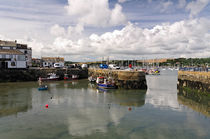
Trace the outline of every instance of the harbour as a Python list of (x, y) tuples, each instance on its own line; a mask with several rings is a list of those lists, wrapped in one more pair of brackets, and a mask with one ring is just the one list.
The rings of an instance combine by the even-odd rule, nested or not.
[[(1, 138), (11, 139), (15, 138), (19, 139), (55, 138), (63, 139), (68, 138), (138, 138), (148, 138), (209, 138), (210, 134), (208, 129), (210, 128), (209, 107), (209, 103), (185, 103), (196, 100), (177, 95), (184, 92), (178, 92), (177, 87), (178, 75), (178, 71), (165, 70), (158, 76), (146, 76), (148, 90), (130, 89), (117, 89), (105, 91), (97, 89), (96, 84), (91, 84), (87, 79), (66, 81), (59, 81), (47, 82), (49, 90), (41, 92), (37, 90), (38, 82), (26, 82), (4, 83), (0, 83), (0, 132)], [(44, 106), (48, 103), (48, 107)]]

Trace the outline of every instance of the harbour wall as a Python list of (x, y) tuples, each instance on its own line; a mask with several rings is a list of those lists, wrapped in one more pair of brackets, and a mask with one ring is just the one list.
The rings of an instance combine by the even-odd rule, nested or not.
[(63, 80), (65, 72), (66, 73), (70, 75), (75, 74), (75, 75), (79, 75), (79, 78), (86, 78), (88, 77), (88, 73), (87, 69), (67, 69), (69, 70), (63, 69), (21, 69), (9, 69), (5, 70), (1, 69), (0, 72), (0, 82), (9, 82), (26, 81), (37, 81), (39, 77), (47, 77), (47, 74), (52, 73), (56, 73), (56, 75), (59, 75), (60, 79)]
[(178, 74), (178, 87), (189, 87), (193, 89), (195, 89), (199, 91), (209, 92), (210, 94), (210, 72), (202, 72), (186, 71), (179, 71)]
[(101, 69), (89, 68), (88, 71), (88, 75), (96, 77), (101, 76), (108, 78), (108, 77), (112, 77), (118, 87), (118, 88), (133, 89), (147, 89), (146, 76), (144, 72), (138, 71), (131, 71), (119, 70)]

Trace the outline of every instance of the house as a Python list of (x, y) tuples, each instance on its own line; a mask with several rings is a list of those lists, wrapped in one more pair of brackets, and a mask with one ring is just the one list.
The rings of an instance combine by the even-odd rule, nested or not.
[(64, 58), (60, 57), (43, 57), (41, 58), (42, 64), (42, 66), (45, 67), (54, 67), (55, 62), (56, 63), (59, 63), (59, 66), (60, 64), (62, 68), (64, 65)]
[(41, 59), (37, 58), (32, 58), (32, 67), (40, 67), (41, 65)]
[(30, 66), (31, 64), (32, 51), (31, 48), (28, 48), (27, 45), (23, 44), (18, 44), (17, 41), (6, 41), (0, 40), (0, 68), (8, 69), (21, 68), (26, 68)]

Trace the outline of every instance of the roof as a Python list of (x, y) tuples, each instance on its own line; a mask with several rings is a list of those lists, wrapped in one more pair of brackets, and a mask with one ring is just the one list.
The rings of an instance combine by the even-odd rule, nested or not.
[(4, 41), (0, 40), (0, 47), (5, 47), (3, 46), (10, 47), (16, 47), (16, 42), (14, 41)]
[(45, 61), (63, 61), (64, 63), (64, 58), (62, 57), (42, 57), (41, 59)]
[(5, 54), (12, 55), (10, 54), (17, 55), (23, 55), (25, 54), (20, 51), (15, 49), (16, 50), (12, 49), (0, 49), (0, 54)]

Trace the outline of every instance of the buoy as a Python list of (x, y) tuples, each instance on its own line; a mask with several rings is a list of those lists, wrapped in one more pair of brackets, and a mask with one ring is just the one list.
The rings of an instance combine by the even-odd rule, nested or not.
[(48, 104), (46, 104), (45, 107), (48, 108)]
[(130, 107), (127, 109), (130, 111), (133, 109)]

